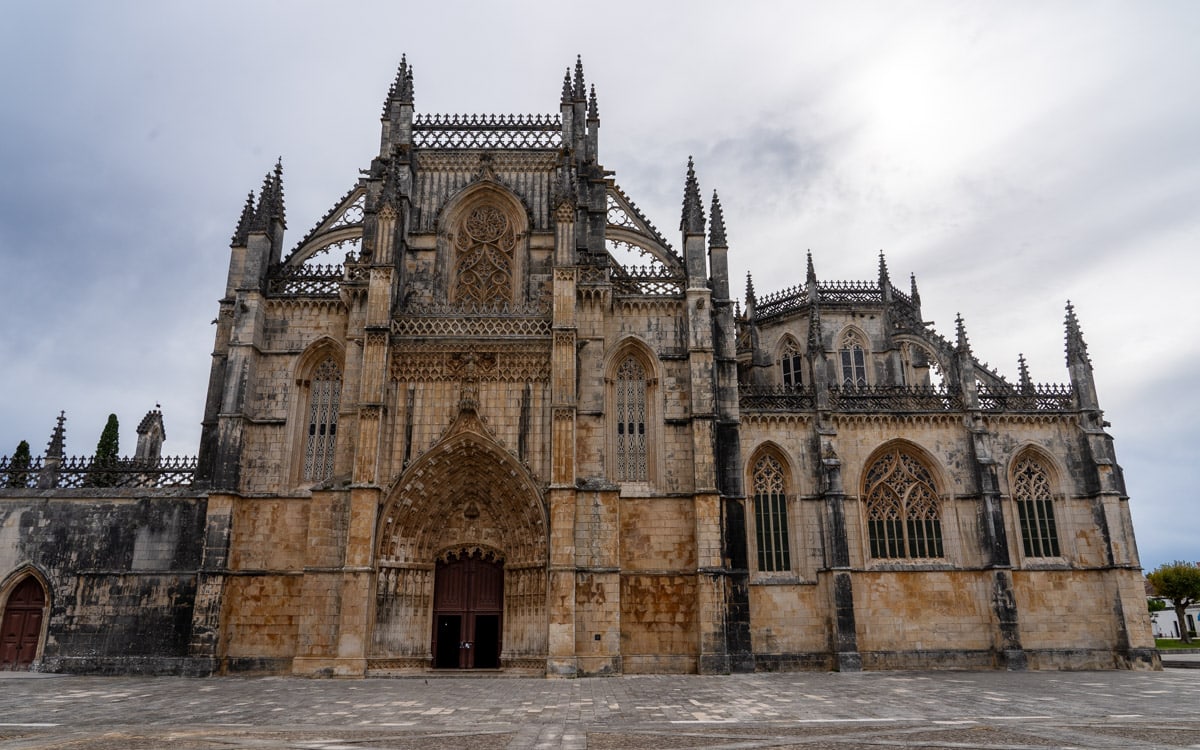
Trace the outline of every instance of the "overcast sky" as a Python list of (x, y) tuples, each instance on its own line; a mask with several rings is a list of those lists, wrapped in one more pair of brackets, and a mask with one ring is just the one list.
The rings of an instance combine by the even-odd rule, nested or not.
[(719, 190), (725, 211), (735, 290), (749, 270), (760, 294), (803, 281), (805, 251), (811, 249), (820, 279), (874, 279), (881, 249), (897, 282), (916, 272), (926, 317), (950, 334), (956, 312), (964, 316), (975, 353), (1014, 380), (1022, 351), (1037, 382), (1067, 382), (1062, 336), (1065, 301), (1074, 301), (1095, 367), (1099, 393), (1125, 472), (1144, 567), (1175, 559), (1200, 560), (1197, 379), (1200, 251), (1200, 4), (1194, 2), (560, 3), (3, 2), (0, 32), (0, 254), (6, 279), (0, 333), (4, 396), (0, 412), (0, 455), (27, 439), (36, 455), (44, 449), (59, 409), (67, 412), (67, 453), (91, 454), (109, 411), (119, 414), (123, 453), (132, 453), (139, 418), (161, 402), (170, 454), (196, 454), (217, 307), (228, 264), (228, 242), (246, 195), (282, 155), (291, 246), (351, 187), (378, 148), (380, 109), (402, 52), (414, 66), (417, 112), (555, 113), (564, 71), (581, 53), (601, 106), (601, 162), (675, 244), (686, 161), (693, 154), (703, 193)]

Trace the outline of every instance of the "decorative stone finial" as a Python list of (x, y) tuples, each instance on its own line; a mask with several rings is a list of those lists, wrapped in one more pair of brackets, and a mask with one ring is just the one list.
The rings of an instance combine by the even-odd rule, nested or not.
[(61, 459), (64, 455), (65, 441), (65, 410), (60, 412), (47, 447), (46, 458), (57, 458)]
[(811, 251), (810, 249), (806, 254), (807, 259), (806, 282), (810, 289), (810, 294), (812, 293), (811, 290), (815, 290), (817, 282), (817, 278), (815, 273), (815, 269)]
[(714, 247), (727, 248), (726, 232), (723, 217), (723, 213), (717, 192), (714, 190), (711, 206), (710, 240), (709, 243), (710, 247)]
[(389, 88), (387, 97), (384, 103), (383, 110), (383, 114), (387, 115), (389, 111), (391, 103), (399, 97), (404, 85), (405, 78), (407, 77), (408, 69), (406, 55), (402, 54), (402, 59), (398, 66), (395, 78)]
[(412, 105), (414, 100), (414, 67), (410, 65), (407, 68), (400, 91), (399, 100), (400, 104)]
[(250, 228), (255, 215), (254, 195), (253, 191), (250, 191), (231, 240), (231, 246), (240, 247), (245, 246)]
[(921, 303), (915, 273), (910, 273), (910, 294), (912, 301), (915, 306), (920, 307)]
[(966, 333), (965, 324), (961, 314), (956, 314), (956, 325), (957, 349), (960, 353), (969, 354), (971, 353), (970, 343)]
[(583, 67), (581, 55), (577, 55), (577, 60), (575, 65), (574, 80), (574, 86), (572, 96), (574, 101), (584, 101), (586, 97), (586, 91)]
[(1027, 364), (1022, 352), (1018, 357), (1019, 383), (1021, 390), (1027, 392), (1032, 390), (1033, 386)]
[(685, 233), (694, 234), (703, 234), (705, 218), (701, 202), (698, 183), (695, 175), (693, 159), (689, 155), (680, 229)]
[(747, 270), (746, 279), (747, 277), (746, 288), (746, 298), (748, 307), (752, 305), (756, 302), (756, 298), (751, 273)]
[(588, 110), (587, 115), (589, 120), (599, 121), (598, 105), (595, 88), (595, 84), (591, 84), (588, 102)]
[(1066, 306), (1066, 353), (1068, 366), (1077, 363), (1091, 364), (1086, 345), (1072, 303), (1068, 300)]
[(572, 94), (571, 73), (570, 66), (568, 66), (564, 75), (561, 97), (561, 103), (568, 104), (572, 101)]
[(879, 284), (881, 289), (891, 284), (890, 283), (890, 277), (884, 253), (881, 249), (879, 255)]

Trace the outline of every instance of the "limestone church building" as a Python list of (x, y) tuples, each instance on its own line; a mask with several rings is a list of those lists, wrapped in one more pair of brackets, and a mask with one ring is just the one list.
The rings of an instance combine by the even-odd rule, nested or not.
[(248, 198), (233, 235), (227, 284), (222, 294), (198, 460), (161, 458), (162, 414), (147, 415), (137, 457), (103, 464), (66, 455), (61, 417), (44, 456), (0, 462), (0, 666), (51, 671), (209, 674), (245, 671), (363, 677), (458, 669), (555, 676), (811, 669), (1157, 667), (1123, 478), (1104, 422), (1080, 325), (1068, 304), (1065, 331), (1069, 385), (1033, 384), (1023, 363), (1012, 382), (974, 357), (962, 320), (947, 338), (925, 323), (915, 277), (896, 284), (883, 257), (863, 257), (866, 281), (826, 281), (811, 255), (786, 287), (733, 299), (727, 254), (757, 252), (728, 241), (720, 202), (680, 160), (681, 214), (678, 233), (657, 230), (600, 160), (600, 109), (579, 62), (564, 78), (557, 112), (541, 115), (444, 116), (416, 113), (412, 70), (405, 61), (385, 99), (378, 156), (331, 195), (332, 208), (308, 233), (287, 232), (280, 166)]

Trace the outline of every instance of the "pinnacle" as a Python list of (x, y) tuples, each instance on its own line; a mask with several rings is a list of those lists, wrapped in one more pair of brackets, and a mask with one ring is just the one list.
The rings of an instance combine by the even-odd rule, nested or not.
[(1023, 390), (1027, 390), (1032, 387), (1032, 383), (1026, 361), (1022, 352), (1018, 358), (1019, 380), (1020, 386)]
[(1087, 352), (1087, 345), (1083, 338), (1082, 332), (1072, 303), (1068, 300), (1066, 304), (1066, 350), (1068, 367), (1076, 361), (1090, 364), (1090, 359)]
[(971, 351), (969, 340), (966, 333), (965, 324), (961, 314), (956, 314), (957, 349), (961, 352), (969, 354)]
[(913, 303), (919, 307), (920, 305), (920, 298), (915, 273), (910, 273), (910, 295)]
[(48, 444), (46, 454), (47, 458), (52, 457), (62, 458), (64, 454), (65, 442), (65, 431), (64, 424), (66, 420), (65, 415), (65, 411), (60, 411), (55, 427), (52, 432), (51, 438)]
[(409, 74), (406, 55), (402, 53), (402, 58), (398, 66), (395, 78), (389, 88), (387, 98), (384, 104), (384, 114), (387, 114), (390, 103), (400, 97), (403, 90), (405, 81)]
[(711, 207), (710, 247), (720, 247), (724, 248), (728, 247), (726, 237), (726, 232), (721, 204), (717, 193), (714, 189)]
[(810, 287), (815, 287), (817, 280), (811, 250), (807, 251), (807, 261), (806, 280)]
[(584, 101), (586, 97), (586, 91), (583, 67), (581, 55), (577, 55), (574, 74), (574, 85), (572, 95), (573, 101)]
[(890, 278), (884, 252), (880, 249), (879, 256), (879, 278), (881, 287), (886, 284), (890, 283)]
[(686, 233), (693, 234), (703, 234), (705, 217), (701, 203), (698, 183), (695, 175), (693, 158), (689, 155), (680, 229)]
[(747, 277), (746, 290), (746, 298), (749, 305), (755, 301), (755, 292), (751, 273), (747, 270), (746, 279)]
[(561, 102), (565, 104), (570, 103), (572, 99), (572, 93), (571, 74), (570, 67), (568, 66), (564, 75), (561, 98)]
[(590, 92), (588, 102), (588, 110), (587, 115), (589, 120), (599, 120), (598, 105), (594, 83), (590, 88)]
[(248, 194), (246, 201), (235, 229), (235, 233), (231, 239), (231, 246), (243, 246), (246, 242), (248, 233), (255, 214), (254, 193), (252, 189)]

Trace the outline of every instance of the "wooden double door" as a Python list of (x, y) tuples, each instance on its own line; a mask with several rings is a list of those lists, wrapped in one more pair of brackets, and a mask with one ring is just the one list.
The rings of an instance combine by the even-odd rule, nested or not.
[(502, 640), (503, 589), (504, 577), (502, 561), (485, 559), (480, 553), (453, 555), (445, 562), (438, 562), (435, 570), (433, 653), (433, 667), (441, 669), (499, 669)]
[(23, 670), (28, 668), (35, 659), (41, 634), (46, 600), (45, 590), (37, 579), (30, 576), (17, 585), (8, 598), (0, 622), (0, 670)]

